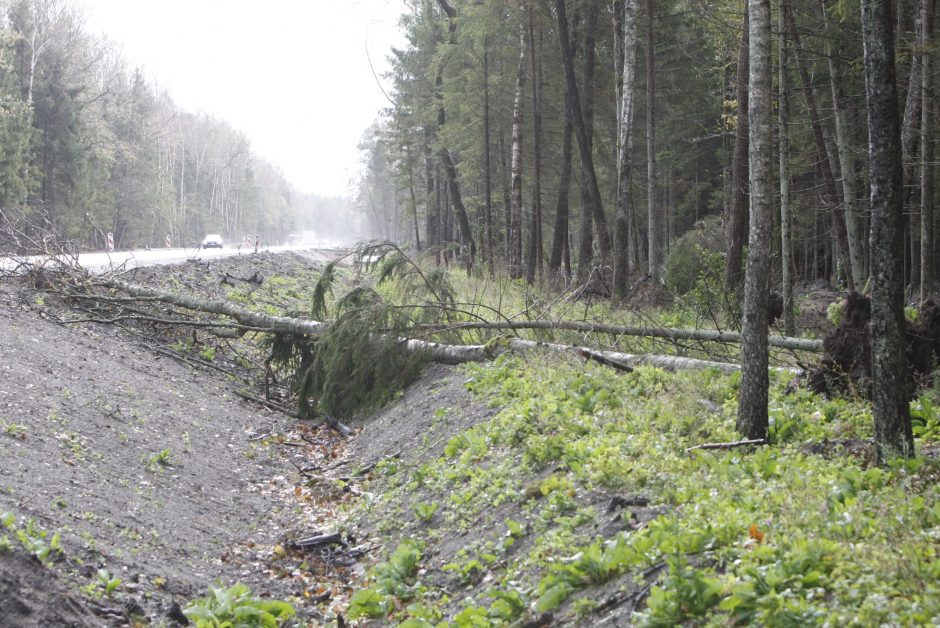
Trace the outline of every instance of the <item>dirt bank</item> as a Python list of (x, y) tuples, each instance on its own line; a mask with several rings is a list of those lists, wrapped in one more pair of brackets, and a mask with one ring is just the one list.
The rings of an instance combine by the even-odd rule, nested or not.
[[(1, 552), (0, 593), (4, 625), (118, 625), (134, 621), (163, 623), (176, 605), (205, 594), (208, 584), (244, 582), (258, 595), (303, 600), (331, 585), (325, 573), (321, 581), (306, 574), (283, 573), (271, 560), (285, 537), (306, 533), (317, 518), (297, 493), (298, 469), (320, 457), (336, 456), (343, 445), (317, 430), (299, 431), (297, 420), (241, 399), (234, 390), (244, 384), (214, 369), (202, 369), (151, 350), (146, 342), (113, 326), (90, 324), (64, 325), (53, 319), (74, 316), (52, 295), (35, 292), (10, 279), (0, 284), (0, 511), (16, 516), (11, 528), (0, 532), (16, 551)], [(210, 265), (193, 264), (136, 270), (133, 280), (175, 284), (206, 296), (223, 295), (220, 276), (249, 276), (255, 269), (267, 276), (314, 272), (317, 259), (289, 256), (246, 256)], [(46, 561), (53, 573), (22, 549), (15, 536), (29, 527), (31, 537), (48, 547), (57, 533), (62, 552), (51, 551)], [(323, 609), (299, 605), (300, 615), (317, 620)], [(121, 583), (109, 593), (99, 571)], [(42, 592), (42, 582), (59, 583)]]

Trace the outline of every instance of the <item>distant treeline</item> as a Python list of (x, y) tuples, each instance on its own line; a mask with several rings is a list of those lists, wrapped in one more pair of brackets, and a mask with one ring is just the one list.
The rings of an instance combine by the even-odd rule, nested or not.
[(22, 225), (42, 225), (86, 247), (103, 247), (103, 233), (113, 232), (116, 247), (162, 246), (169, 234), (174, 247), (198, 242), (206, 232), (222, 233), (229, 240), (256, 233), (265, 242), (280, 242), (290, 232), (308, 228), (330, 238), (350, 233), (349, 205), (344, 199), (322, 198), (297, 192), (274, 166), (253, 155), (247, 136), (220, 119), (181, 111), (166, 93), (155, 88), (138, 69), (130, 69), (112, 44), (86, 30), (81, 9), (74, 3), (63, 0), (0, 0), (0, 208), (9, 221)]

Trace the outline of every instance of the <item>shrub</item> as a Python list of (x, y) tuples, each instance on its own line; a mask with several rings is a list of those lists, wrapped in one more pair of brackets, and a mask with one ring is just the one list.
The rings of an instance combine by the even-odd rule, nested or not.
[(683, 235), (672, 245), (666, 264), (665, 282), (668, 288), (678, 296), (685, 295), (693, 289), (698, 281), (705, 259), (710, 254), (721, 253), (721, 231), (720, 222), (716, 219), (707, 219), (699, 222), (689, 231)]

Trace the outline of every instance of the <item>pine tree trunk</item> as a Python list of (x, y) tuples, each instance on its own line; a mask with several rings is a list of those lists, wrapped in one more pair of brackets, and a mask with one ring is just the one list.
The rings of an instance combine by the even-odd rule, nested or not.
[(741, 287), (742, 277), (742, 255), (747, 222), (748, 138), (748, 117), (749, 43), (749, 8), (746, 4), (744, 13), (742, 38), (739, 51), (736, 88), (737, 110), (735, 142), (732, 166), (732, 192), (728, 238), (728, 250), (726, 262), (726, 284), (729, 289), (737, 291)]
[(793, 288), (794, 288), (791, 233), (792, 221), (790, 206), (790, 185), (791, 184), (789, 134), (788, 124), (790, 115), (789, 86), (787, 65), (788, 48), (786, 39), (785, 14), (788, 8), (785, 0), (781, 3), (779, 19), (778, 89), (779, 97), (779, 173), (780, 195), (782, 288), (784, 307), (783, 315), (785, 332), (789, 337), (795, 335)]
[[(610, 246), (609, 236), (592, 155), (592, 142), (588, 134), (585, 115), (574, 71), (574, 63), (564, 0), (555, 0), (557, 24), (568, 97), (573, 114), (575, 131), (577, 136), (584, 178), (583, 184), (587, 189), (592, 204), (586, 213), (590, 213), (596, 225), (602, 259), (608, 258)], [(586, 25), (587, 39), (590, 50), (585, 50), (586, 58), (592, 60), (589, 65), (593, 68), (593, 28), (590, 18)], [(594, 16), (593, 25), (596, 26), (597, 0), (589, 0), (589, 14)], [(585, 77), (585, 100), (594, 86)], [(591, 269), (579, 268), (579, 278)], [(586, 254), (582, 250), (582, 257)]]
[(876, 451), (880, 462), (899, 456), (913, 457), (914, 447), (908, 404), (911, 382), (905, 353), (906, 341), (903, 294), (903, 272), (901, 254), (903, 243), (903, 169), (892, 26), (891, 4), (880, 0), (861, 0), (869, 139), (868, 155), (870, 179), (871, 228), (871, 326), (872, 394)]
[(595, 118), (595, 96), (597, 57), (596, 37), (600, 5), (599, 0), (586, 0), (587, 6), (584, 27), (584, 45), (583, 76), (584, 90), (581, 96), (585, 133), (588, 149), (591, 159), (589, 163), (590, 169), (584, 175), (588, 182), (589, 206), (592, 211), (595, 236), (602, 262), (608, 263), (612, 247), (608, 224), (602, 201), (593, 158)]
[(821, 0), (823, 18), (826, 28), (826, 41), (835, 128), (837, 152), (841, 178), (843, 203), (851, 269), (856, 285), (863, 285), (867, 276), (865, 258), (864, 242), (859, 225), (859, 215), (856, 197), (855, 166), (854, 153), (850, 144), (850, 131), (844, 104), (841, 65), (835, 43), (835, 34), (830, 27), (827, 9), (826, 0)]
[(495, 273), (492, 199), (491, 151), (490, 142), (491, 128), (489, 94), (489, 47), (488, 38), (484, 38), (483, 77), (483, 108), (484, 126), (483, 149), (484, 189), (484, 258), (491, 275)]
[[(839, 208), (840, 199), (837, 191), (824, 135), (808, 65), (800, 55), (795, 56), (813, 134), (813, 138), (817, 160), (823, 180), (825, 192), (823, 201), (831, 207), (832, 223), (835, 231), (838, 256), (845, 271), (847, 287), (851, 290), (856, 290), (856, 279), (853, 275), (849, 249), (848, 236), (844, 212)], [(788, 30), (796, 50), (801, 50), (801, 44), (792, 13), (788, 12)]]
[(529, 284), (533, 283), (536, 277), (541, 277), (543, 268), (541, 186), (541, 126), (542, 122), (541, 105), (541, 66), (538, 59), (532, 7), (530, 3), (529, 12), (528, 36), (529, 40), (529, 55), (531, 60), (532, 80), (533, 140), (532, 138), (533, 166), (532, 211), (530, 218), (529, 249), (527, 259), (526, 279)]
[(920, 296), (921, 301), (925, 300), (933, 293), (934, 273), (934, 225), (933, 202), (933, 116), (934, 103), (932, 91), (932, 68), (931, 49), (932, 41), (934, 0), (921, 0), (922, 38), (920, 44), (922, 58), (921, 105), (922, 127), (921, 150), (921, 257)]
[(418, 213), (418, 204), (414, 178), (414, 162), (412, 158), (411, 147), (410, 142), (405, 144), (407, 167), (408, 165), (408, 179), (410, 206), (413, 222), (413, 230), (416, 249), (420, 251), (422, 247), (421, 243)]
[[(457, 172), (452, 156), (446, 147), (440, 146), (439, 155), (444, 167), (448, 185), (448, 190), (452, 207), (456, 216), (463, 244), (467, 247), (469, 253), (468, 264), (468, 269), (472, 267), (476, 253), (476, 247), (467, 212), (462, 199)], [(451, 45), (456, 44), (456, 10), (445, 0), (438, 0), (438, 3), (447, 15)], [(435, 85), (437, 91), (439, 128), (444, 126), (446, 116), (445, 108), (440, 95), (443, 80), (440, 67), (437, 74)]]
[[(914, 173), (915, 169), (913, 162), (919, 146), (918, 122), (921, 118), (921, 95), (920, 91), (922, 72), (922, 56), (917, 50), (911, 54), (911, 59), (907, 93), (901, 133), (901, 146), (903, 165), (904, 194), (903, 199), (906, 204), (913, 192)], [(919, 42), (923, 36), (923, 13), (919, 10), (915, 15), (914, 27), (915, 31), (915, 39)]]
[(664, 272), (665, 256), (663, 241), (664, 231), (663, 211), (657, 208), (657, 186), (655, 134), (656, 128), (656, 109), (654, 41), (653, 23), (654, 19), (654, 0), (646, 0), (647, 24), (646, 34), (647, 42), (646, 72), (647, 88), (647, 190), (648, 212), (649, 270), (650, 277), (655, 284), (661, 284)]
[(433, 248), (440, 245), (438, 225), (439, 221), (439, 213), (437, 200), (435, 190), (435, 176), (434, 167), (431, 150), (431, 145), (432, 131), (427, 127), (424, 128), (424, 146), (425, 166), (426, 188), (426, 202), (427, 210), (425, 219), (426, 221), (426, 240), (429, 247)]
[(744, 285), (744, 313), (742, 323), (742, 372), (737, 423), (737, 430), (748, 438), (766, 438), (768, 429), (768, 345), (767, 341), (770, 262), (772, 255), (772, 173), (771, 168), (773, 144), (771, 87), (770, 0), (749, 0), (749, 176), (750, 206), (748, 251)]
[[(548, 268), (551, 275), (559, 272), (567, 255), (570, 260), (569, 223), (569, 200), (572, 169), (572, 157), (573, 123), (570, 108), (563, 102), (564, 116), (564, 125), (562, 137), (562, 149), (557, 200), (552, 243)], [(570, 274), (570, 262), (569, 262), (566, 274)]]

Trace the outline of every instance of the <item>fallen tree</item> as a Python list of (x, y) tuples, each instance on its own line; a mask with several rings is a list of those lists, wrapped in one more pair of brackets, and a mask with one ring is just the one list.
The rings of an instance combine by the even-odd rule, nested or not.
[[(539, 320), (535, 321), (477, 322), (456, 323), (446, 328), (450, 330), (467, 330), (471, 329), (492, 330), (566, 330), (638, 337), (650, 337), (674, 340), (686, 340), (740, 344), (741, 334), (728, 331), (655, 327), (622, 326), (578, 321), (554, 320)], [(822, 352), (823, 342), (818, 340), (772, 335), (767, 338), (770, 346), (791, 350), (813, 352)]]
[[(412, 338), (402, 338), (401, 342), (410, 353), (423, 352), (431, 361), (447, 364), (488, 361), (507, 351), (526, 352), (538, 349), (572, 353), (588, 359), (627, 369), (643, 364), (671, 370), (714, 368), (724, 372), (739, 371), (739, 364), (665, 355), (624, 353), (581, 346), (532, 341), (518, 338), (499, 338), (487, 344), (467, 345), (453, 345)], [(114, 279), (101, 282), (102, 286), (123, 292), (135, 298), (160, 301), (194, 311), (225, 316), (257, 331), (305, 336), (322, 334), (331, 323), (281, 316), (276, 316), (243, 310), (225, 302), (198, 298), (127, 283)], [(739, 334), (704, 330), (689, 330), (662, 328), (636, 328), (569, 321), (531, 321), (512, 323), (472, 323), (452, 325), (448, 329), (479, 329), (502, 330), (529, 329), (563, 329), (638, 336), (647, 336), (720, 342), (736, 342), (740, 340)], [(795, 338), (775, 337), (781, 348), (815, 351), (815, 341)]]

